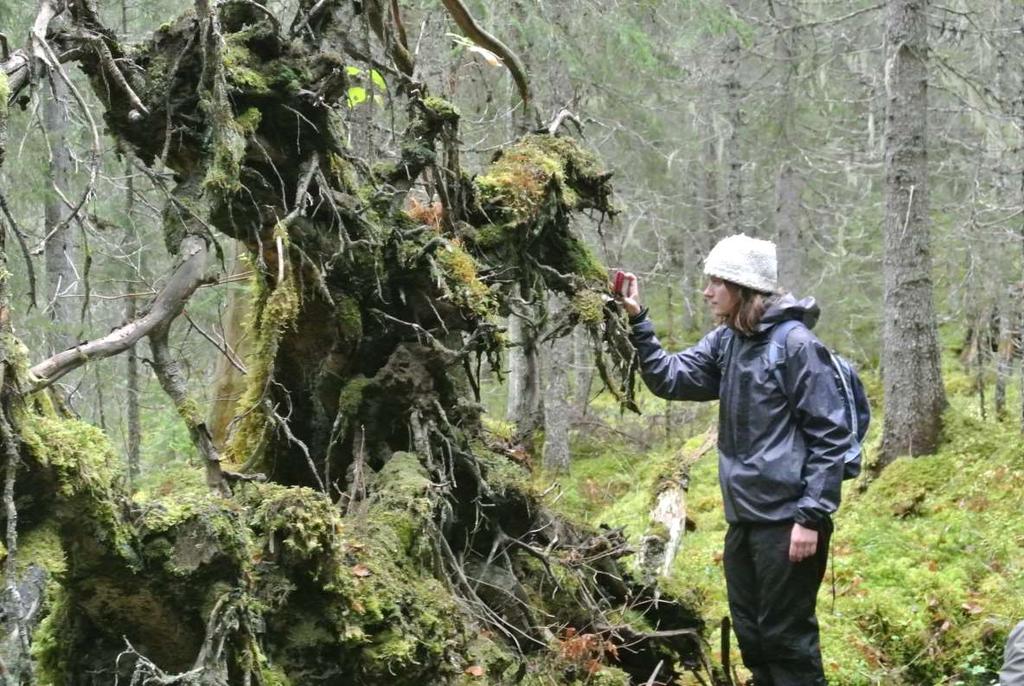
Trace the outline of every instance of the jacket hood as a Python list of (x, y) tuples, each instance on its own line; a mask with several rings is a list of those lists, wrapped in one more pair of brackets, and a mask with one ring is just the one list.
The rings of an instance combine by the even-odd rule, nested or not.
[(790, 292), (778, 297), (768, 308), (757, 327), (757, 332), (762, 333), (772, 328), (775, 324), (792, 319), (799, 320), (809, 329), (814, 327), (820, 317), (820, 310), (813, 297), (804, 298), (798, 301)]

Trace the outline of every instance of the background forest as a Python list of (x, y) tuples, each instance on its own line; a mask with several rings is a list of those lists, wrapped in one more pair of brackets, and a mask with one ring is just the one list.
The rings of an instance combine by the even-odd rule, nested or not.
[[(713, 447), (715, 407), (659, 401), (635, 386), (614, 311), (598, 297), (607, 268), (634, 270), (666, 347), (690, 345), (713, 325), (702, 303), (701, 259), (720, 237), (739, 232), (777, 241), (783, 285), (822, 304), (818, 336), (858, 364), (875, 407), (864, 475), (847, 485), (819, 610), (827, 671), (833, 684), (994, 684), (1008, 630), (1024, 616), (1022, 334), (1024, 262), (1024, 9), (1019, 2), (807, 0), (404, 0), (399, 2), (118, 0), (32, 3), (0, 0), (6, 81), (0, 81), (0, 224), (4, 229), (3, 350), (7, 377), (25, 377), (18, 392), (5, 388), (4, 515), (3, 679), (10, 684), (139, 684), (530, 683), (742, 683), (738, 652), (722, 654), (721, 515)], [(201, 235), (211, 255), (183, 308), (122, 354), (61, 364), (55, 354), (145, 319), (184, 263), (167, 207), (199, 207), (183, 179), (194, 165), (213, 204), (199, 230), (184, 220), (184, 242)], [(303, 420), (308, 408), (310, 359), (336, 376), (324, 426)], [(659, 495), (671, 491), (688, 522), (685, 535), (650, 519)], [(194, 113), (170, 114), (185, 72), (196, 74)], [(429, 369), (430, 383), (388, 349), (397, 340)], [(411, 389), (430, 401), (389, 413), (388, 399)], [(156, 565), (169, 570), (144, 593), (125, 593)], [(137, 546), (75, 518), (131, 528)], [(242, 216), (241, 195), (282, 212)], [(515, 55), (468, 32), (464, 13)], [(370, 555), (375, 547), (417, 560), (415, 567)], [(339, 321), (337, 336), (290, 323)], [(467, 525), (489, 498), (494, 524)], [(317, 228), (329, 204), (343, 230)], [(133, 563), (112, 553), (123, 544), (141, 551)], [(312, 294), (291, 298), (296, 272)], [(530, 242), (501, 232), (530, 226)], [(180, 134), (195, 145), (175, 157)], [(109, 86), (120, 69), (131, 87)]]

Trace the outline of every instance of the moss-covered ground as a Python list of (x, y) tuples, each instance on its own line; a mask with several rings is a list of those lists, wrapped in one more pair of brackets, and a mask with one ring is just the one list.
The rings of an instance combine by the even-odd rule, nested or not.
[[(832, 685), (994, 684), (1007, 632), (1024, 617), (1024, 471), (1018, 405), (1004, 424), (994, 420), (991, 405), (983, 422), (974, 382), (950, 353), (944, 372), (950, 400), (941, 450), (934, 456), (899, 459), (870, 484), (863, 478), (844, 484), (844, 502), (837, 517), (830, 566), (820, 592), (818, 609), (826, 673)], [(650, 529), (648, 517), (657, 478), (682, 460), (699, 455), (715, 425), (715, 406), (708, 403), (688, 429), (665, 439), (662, 431), (648, 431), (652, 448), (613, 433), (583, 432), (575, 440), (572, 471), (549, 496), (562, 509), (596, 525), (623, 526), (633, 542)], [(711, 626), (728, 613), (721, 559), (725, 524), (717, 476), (717, 456), (713, 447), (692, 467), (686, 508), (697, 529), (687, 533), (667, 584), (672, 590), (691, 589)], [(876, 406), (866, 454), (868, 463), (877, 455), (881, 432), (882, 409)], [(865, 381), (875, 400), (881, 396), (879, 379), (869, 373)], [(663, 403), (646, 397), (646, 410), (656, 413)], [(721, 645), (717, 626), (708, 637), (711, 647)], [(742, 665), (733, 639), (732, 663)]]

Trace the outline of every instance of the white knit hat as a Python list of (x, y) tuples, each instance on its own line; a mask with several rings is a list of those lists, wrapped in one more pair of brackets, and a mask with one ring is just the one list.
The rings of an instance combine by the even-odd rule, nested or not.
[(704, 271), (705, 275), (712, 276), (763, 292), (773, 293), (778, 290), (776, 248), (774, 242), (753, 238), (741, 233), (724, 238), (717, 243), (705, 259)]

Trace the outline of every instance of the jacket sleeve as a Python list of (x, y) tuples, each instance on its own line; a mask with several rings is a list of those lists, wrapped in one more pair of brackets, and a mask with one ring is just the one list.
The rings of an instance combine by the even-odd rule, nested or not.
[(845, 404), (836, 381), (829, 351), (810, 333), (796, 333), (789, 337), (786, 347), (786, 361), (783, 372), (786, 389), (798, 426), (803, 433), (808, 454), (803, 467), (802, 476), (805, 486), (803, 494), (797, 504), (796, 522), (809, 528), (819, 529), (830, 514), (837, 510), (840, 503), (845, 455), (853, 446), (853, 437), (847, 425)]
[(718, 359), (718, 349), (724, 328), (720, 327), (709, 333), (694, 346), (681, 352), (670, 354), (664, 350), (654, 333), (653, 324), (644, 312), (630, 320), (632, 325), (630, 339), (638, 354), (642, 379), (648, 388), (658, 397), (674, 400), (713, 400), (718, 398), (721, 375)]
[(1016, 625), (1009, 635), (1004, 651), (1004, 661), (1000, 673), (1000, 684), (1020, 684), (1024, 678), (1024, 620)]

